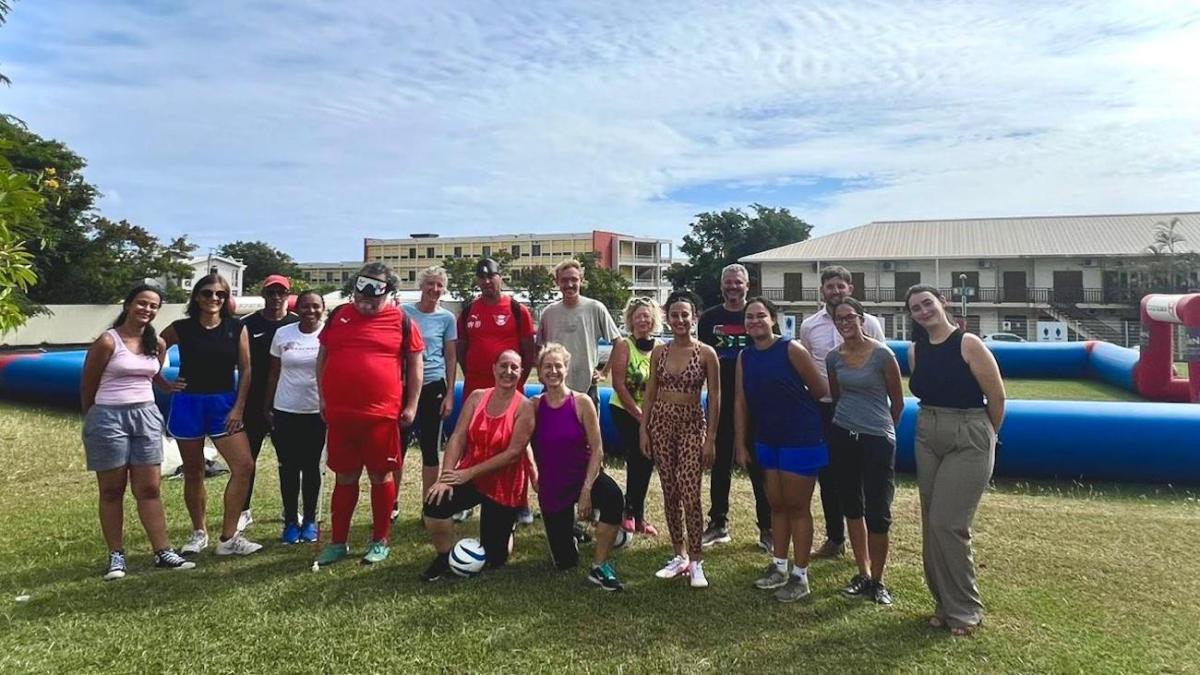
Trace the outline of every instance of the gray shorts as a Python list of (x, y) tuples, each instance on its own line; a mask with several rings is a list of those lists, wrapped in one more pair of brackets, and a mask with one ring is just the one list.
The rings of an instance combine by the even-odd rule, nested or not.
[(87, 470), (99, 472), (118, 468), (128, 465), (161, 464), (163, 459), (163, 420), (154, 402), (125, 405), (93, 405), (84, 418), (82, 437), (86, 455)]

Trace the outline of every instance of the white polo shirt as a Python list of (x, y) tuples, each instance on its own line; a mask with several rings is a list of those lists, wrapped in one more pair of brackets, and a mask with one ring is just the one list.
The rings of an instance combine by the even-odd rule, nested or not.
[[(797, 336), (803, 346), (811, 353), (822, 376), (827, 379), (826, 357), (829, 352), (839, 347), (844, 341), (829, 313), (823, 308), (802, 321)], [(865, 335), (886, 344), (886, 339), (879, 319), (870, 314), (864, 314), (863, 330)], [(831, 396), (827, 395), (820, 400), (824, 402), (832, 402)]]

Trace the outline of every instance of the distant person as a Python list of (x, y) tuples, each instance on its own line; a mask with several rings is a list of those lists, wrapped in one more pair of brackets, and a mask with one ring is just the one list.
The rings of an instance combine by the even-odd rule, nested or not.
[[(456, 345), (458, 338), (455, 315), (440, 305), (448, 280), (446, 270), (439, 266), (432, 266), (420, 271), (417, 279), (421, 294), (420, 302), (403, 305), (403, 310), (420, 328), (425, 344), (423, 382), (418, 403), (416, 417), (410, 431), (419, 444), (422, 459), (421, 494), (426, 494), (438, 476), (443, 421), (453, 412), (458, 359)], [(398, 503), (393, 508), (393, 518), (398, 514)]]
[[(745, 306), (749, 285), (749, 273), (743, 265), (732, 264), (723, 268), (721, 276), (722, 304), (708, 309), (700, 317), (697, 332), (699, 340), (715, 349), (721, 364), (722, 407), (720, 420), (709, 420), (715, 427), (716, 456), (711, 470), (709, 521), (702, 540), (705, 547), (732, 541), (729, 523), (729, 504), (734, 456), (734, 427), (735, 367), (738, 355), (748, 343), (744, 325)], [(771, 513), (764, 488), (762, 471), (751, 457), (751, 462), (746, 468), (754, 495), (757, 526), (759, 531), (758, 545), (766, 551), (772, 548)]]
[(889, 551), (889, 531), (892, 520), (891, 507), (895, 492), (895, 430), (904, 408), (900, 369), (895, 356), (885, 344), (866, 336), (863, 329), (866, 314), (862, 305), (851, 296), (827, 302), (826, 308), (833, 318), (844, 343), (826, 355), (828, 379), (835, 412), (828, 439), (833, 476), (836, 481), (858, 572), (841, 592), (848, 596), (866, 597), (881, 605), (892, 605), (892, 596), (882, 580)]
[(604, 303), (581, 295), (584, 279), (582, 264), (576, 259), (560, 262), (554, 269), (555, 280), (563, 298), (546, 307), (542, 312), (539, 324), (538, 339), (541, 344), (560, 343), (571, 356), (571, 370), (567, 375), (566, 386), (574, 391), (587, 394), (598, 408), (597, 384), (602, 375), (599, 365), (598, 339), (611, 342), (620, 337), (620, 332)]
[(993, 469), (997, 436), (1005, 411), (1005, 390), (996, 360), (979, 337), (954, 326), (946, 310), (947, 301), (936, 287), (921, 284), (909, 288), (904, 301), (914, 320), (912, 347), (909, 351), (910, 389), (919, 400), (915, 454), (922, 518), (923, 558), (926, 581), (936, 605), (929, 623), (935, 628), (948, 627), (955, 636), (972, 635), (982, 621), (984, 610), (977, 585), (971, 546), (971, 524)]
[(563, 345), (552, 342), (544, 345), (539, 356), (538, 370), (545, 391), (524, 404), (535, 414), (536, 423), (532, 446), (537, 469), (535, 478), (548, 544), (554, 564), (559, 571), (577, 566), (579, 556), (574, 527), (576, 520), (587, 522), (593, 521), (593, 509), (599, 514), (592, 563), (587, 579), (607, 591), (621, 591), (622, 587), (609, 558), (619, 531), (624, 507), (624, 498), (616, 482), (603, 471), (603, 447), (598, 412), (588, 395), (566, 388), (565, 382), (573, 358)]
[[(826, 393), (826, 385), (808, 351), (797, 341), (783, 338), (776, 333), (778, 312), (774, 304), (762, 298), (753, 298), (745, 307), (746, 329), (753, 343), (740, 353), (736, 373), (737, 462), (744, 465), (750, 462), (752, 451), (763, 470), (772, 519), (772, 560), (754, 586), (764, 590), (777, 589), (774, 597), (781, 602), (793, 602), (810, 595), (808, 568), (813, 536), (813, 523), (810, 506), (818, 474), (828, 463), (829, 452), (825, 442), (817, 400)], [(788, 568), (789, 547), (794, 557), (790, 574)], [(752, 417), (756, 421), (752, 428), (747, 422)]]
[[(319, 337), (324, 326), (325, 302), (320, 292), (309, 290), (298, 295), (295, 305), (300, 321), (280, 327), (275, 333), (269, 348), (270, 368), (264, 402), (266, 420), (272, 429), (272, 439), (278, 459), (280, 490), (283, 507), (284, 523), (281, 541), (286, 544), (318, 541), (317, 511), (321, 493), (322, 477), (320, 462), (326, 439), (326, 425), (321, 416), (316, 365), (320, 347)], [(297, 503), (302, 494), (303, 510), (298, 512)]]
[(386, 560), (390, 553), (391, 510), (398, 490), (391, 473), (401, 465), (401, 428), (413, 424), (422, 382), (424, 342), (419, 329), (403, 312), (388, 301), (388, 295), (396, 290), (397, 279), (388, 266), (379, 261), (365, 264), (356, 274), (352, 301), (334, 310), (319, 337), (320, 345), (316, 364), (321, 410), (327, 425), (327, 465), (336, 475), (330, 510), (331, 538), (318, 557), (319, 565), (331, 564), (347, 556), (350, 524), (359, 498), (359, 482), (364, 468), (369, 477), (372, 520), (371, 540), (360, 562), (371, 565)]
[[(701, 304), (692, 292), (676, 291), (668, 298), (665, 309), (673, 340), (652, 350), (651, 373), (645, 398), (645, 410), (640, 431), (640, 448), (657, 466), (663, 490), (666, 519), (675, 556), (655, 575), (664, 580), (688, 574), (692, 588), (707, 588), (709, 583), (703, 569), (702, 537), (704, 520), (700, 494), (703, 468), (711, 466), (716, 453), (715, 438), (709, 423), (720, 419), (721, 391), (718, 358), (713, 348), (694, 339), (692, 333)], [(701, 403), (701, 393), (707, 384), (707, 414)]]
[(613, 393), (610, 399), (610, 410), (620, 437), (622, 450), (626, 463), (626, 500), (623, 527), (626, 531), (656, 536), (657, 529), (645, 519), (645, 501), (653, 469), (653, 461), (642, 453), (639, 446), (640, 426), (644, 416), (643, 404), (651, 369), (650, 355), (659, 342), (657, 336), (662, 330), (662, 309), (649, 297), (632, 297), (625, 306), (623, 320), (631, 335), (614, 343), (610, 358)]
[(81, 379), (81, 399), (84, 418), (82, 436), (88, 470), (96, 473), (99, 490), (99, 508), (101, 529), (109, 551), (104, 580), (114, 580), (126, 576), (127, 565), (123, 536), (124, 497), (127, 485), (131, 484), (139, 516), (154, 552), (154, 567), (174, 569), (192, 569), (195, 564), (182, 558), (170, 545), (160, 493), (160, 467), (163, 456), (163, 421), (155, 402), (152, 382), (157, 378), (166, 358), (166, 346), (152, 325), (162, 302), (162, 293), (150, 285), (138, 285), (127, 293), (120, 313), (110, 328), (97, 339), (88, 350)]
[[(191, 519), (193, 532), (181, 550), (184, 555), (200, 553), (210, 544), (206, 526), (206, 505), (204, 439), (211, 439), (228, 466), (230, 473), (223, 500), (224, 512), (220, 537), (216, 550), (217, 555), (249, 555), (261, 549), (261, 545), (246, 539), (237, 526), (249, 487), (254, 465), (243, 423), (251, 378), (249, 338), (242, 322), (232, 316), (229, 306), (230, 290), (228, 282), (217, 274), (209, 274), (196, 281), (186, 311), (187, 317), (174, 322), (164, 330), (163, 337), (168, 347), (178, 344), (180, 363), (178, 379), (174, 382), (167, 428), (178, 443), (184, 470), (184, 498)], [(235, 368), (239, 374), (235, 387)]]
[[(830, 468), (826, 467), (819, 477), (820, 496), (825, 522), (826, 540), (813, 554), (816, 558), (833, 558), (843, 556), (845, 549), (845, 526), (840, 497), (837, 493), (837, 482)], [(802, 321), (798, 331), (798, 339), (813, 357), (822, 376), (827, 378), (826, 369), (826, 355), (840, 345), (843, 339), (829, 313), (823, 308)], [(820, 293), (823, 303), (827, 304), (839, 299), (852, 296), (854, 290), (852, 274), (843, 266), (831, 266), (822, 269)], [(863, 329), (865, 336), (880, 342), (886, 342), (882, 327), (877, 318), (869, 314), (864, 314)], [(820, 400), (820, 407), (824, 421), (826, 438), (830, 435), (833, 416), (833, 400), (827, 395)]]
[[(250, 374), (251, 381), (246, 403), (246, 414), (244, 422), (252, 458), (256, 465), (264, 441), (271, 429), (265, 403), (268, 376), (270, 371), (270, 349), (274, 335), (279, 328), (297, 322), (297, 315), (288, 311), (287, 302), (291, 287), (290, 280), (285, 276), (273, 274), (264, 278), (261, 294), (265, 307), (241, 319), (249, 334), (251, 363)], [(254, 523), (251, 506), (256, 471), (251, 473), (248, 490), (238, 524), (238, 529), (243, 532)]]
[(535, 424), (533, 411), (522, 404), (526, 401), (519, 384), (523, 378), (521, 357), (515, 350), (503, 350), (493, 365), (493, 387), (475, 390), (465, 400), (454, 431), (446, 447), (438, 480), (425, 496), (424, 518), (436, 555), (421, 576), (425, 581), (435, 581), (449, 572), (449, 554), (454, 542), (452, 515), (480, 504), (479, 539), (485, 551), (487, 568), (496, 568), (505, 565), (510, 554), (518, 509), (528, 501), (529, 470), (533, 467), (528, 448)]

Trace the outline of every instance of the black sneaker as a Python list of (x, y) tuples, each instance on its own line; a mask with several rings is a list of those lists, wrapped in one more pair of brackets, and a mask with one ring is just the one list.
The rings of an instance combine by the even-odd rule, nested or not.
[(577, 522), (573, 528), (573, 536), (576, 542), (580, 545), (592, 543), (593, 537), (587, 531), (583, 524)]
[(892, 606), (893, 600), (888, 590), (882, 582), (872, 582), (871, 599), (877, 604), (885, 606)]
[(441, 578), (451, 572), (448, 562), (449, 558), (449, 553), (443, 553), (437, 555), (434, 559), (421, 575), (421, 579), (427, 582), (432, 582)]
[(861, 574), (856, 574), (842, 590), (842, 594), (848, 597), (863, 597), (869, 595), (873, 587), (873, 583), (870, 578)]
[(845, 542), (836, 542), (827, 539), (819, 548), (812, 552), (812, 558), (825, 559), (838, 558), (844, 555), (845, 549)]
[(709, 547), (716, 544), (731, 542), (731, 537), (729, 528), (727, 524), (712, 520), (702, 535), (702, 547)]
[(593, 566), (589, 573), (589, 581), (599, 586), (606, 591), (621, 591), (623, 586), (616, 576), (610, 563), (606, 561), (600, 565)]
[(123, 578), (126, 574), (127, 569), (124, 551), (111, 551), (109, 555), (108, 565), (102, 579), (107, 581)]
[(181, 556), (172, 548), (167, 548), (154, 552), (154, 566), (160, 568), (182, 570), (194, 569), (196, 566), (194, 562), (186, 560)]
[(762, 529), (760, 532), (757, 544), (759, 548), (760, 548), (767, 553), (773, 555), (774, 545), (772, 530), (770, 529)]

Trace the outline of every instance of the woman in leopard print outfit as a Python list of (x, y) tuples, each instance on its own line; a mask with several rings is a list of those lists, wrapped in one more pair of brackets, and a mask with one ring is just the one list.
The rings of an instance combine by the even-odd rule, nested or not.
[(700, 494), (702, 469), (711, 465), (715, 456), (716, 429), (708, 429), (704, 408), (701, 404), (701, 389), (708, 384), (707, 419), (720, 420), (720, 375), (716, 352), (710, 346), (700, 343), (692, 334), (701, 308), (695, 294), (680, 290), (670, 296), (665, 306), (668, 322), (673, 334), (673, 342), (655, 347), (650, 355), (651, 373), (647, 386), (640, 440), (642, 450), (657, 466), (663, 489), (667, 523), (675, 555), (655, 576), (669, 580), (687, 572), (692, 588), (703, 588), (709, 586), (702, 567), (701, 538), (704, 526)]

